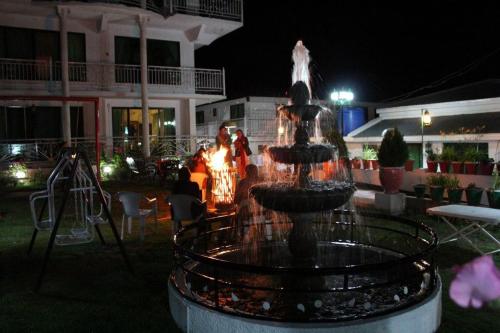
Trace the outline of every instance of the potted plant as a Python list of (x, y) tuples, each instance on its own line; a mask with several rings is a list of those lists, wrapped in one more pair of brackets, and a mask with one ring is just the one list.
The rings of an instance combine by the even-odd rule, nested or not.
[(478, 169), (478, 173), (481, 175), (492, 175), (495, 164), (493, 159), (489, 157), (487, 153), (478, 153), (478, 162), (479, 160)]
[(437, 170), (437, 163), (436, 163), (438, 155), (432, 150), (431, 146), (427, 146), (430, 148), (426, 150), (427, 158), (427, 171), (435, 173)]
[(440, 170), (443, 173), (448, 173), (451, 162), (452, 161), (456, 158), (456, 153), (454, 148), (452, 147), (446, 147), (444, 148), (443, 148), (442, 152), (439, 156), (439, 162), (438, 162)]
[(454, 159), (451, 160), (451, 168), (454, 174), (462, 174), (463, 172), (463, 154), (455, 153)]
[(494, 171), (493, 176), (494, 176), (493, 180), (492, 187), (487, 190), (487, 200), (488, 198), (489, 207), (494, 208), (500, 209), (500, 177), (498, 168), (498, 164), (497, 169)]
[(403, 172), (403, 166), (409, 155), (407, 145), (398, 129), (394, 127), (394, 129), (386, 131), (378, 153), (378, 158), (381, 168), (379, 175), (381, 184), (384, 188), (385, 193), (391, 194), (394, 193), (398, 193), (403, 180), (404, 173)]
[(462, 203), (461, 202), (462, 195), (464, 189), (460, 187), (460, 183), (459, 179), (455, 176), (452, 178), (448, 177), (446, 185), (448, 195), (448, 199), (449, 203), (454, 204)]
[(467, 204), (470, 206), (478, 206), (480, 205), (483, 189), (476, 186), (475, 183), (470, 183), (465, 190), (466, 194)]
[(375, 171), (376, 164), (374, 167), (373, 160), (376, 160), (377, 156), (377, 154), (376, 150), (372, 147), (365, 145), (363, 149), (363, 157), (362, 155), (363, 163), (363, 168), (366, 169), (370, 169), (370, 163), (372, 167)]
[(466, 149), (463, 155), (464, 165), (466, 175), (467, 174), (476, 174), (476, 170), (478, 157), (478, 153), (476, 149), (471, 147), (467, 149)]
[(419, 184), (415, 184), (413, 187), (415, 192), (415, 196), (420, 199), (424, 198), (426, 189), (426, 184), (421, 183)]
[(361, 158), (359, 157), (354, 157), (351, 161), (351, 165), (353, 169), (360, 169), (361, 167)]
[(443, 196), (445, 187), (447, 183), (447, 177), (441, 174), (436, 174), (438, 175), (432, 175), (427, 178), (427, 182), (429, 186), (430, 190), (430, 195), (433, 202), (437, 204), (441, 203), (443, 200)]

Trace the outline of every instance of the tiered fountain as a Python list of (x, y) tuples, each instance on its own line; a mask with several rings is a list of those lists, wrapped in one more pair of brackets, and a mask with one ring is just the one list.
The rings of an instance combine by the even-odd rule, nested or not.
[[(434, 332), (440, 323), (440, 283), (435, 271), (433, 255), (437, 242), (434, 232), (424, 225), (407, 219), (355, 212), (350, 209), (350, 199), (355, 189), (349, 178), (341, 180), (315, 180), (311, 178), (312, 165), (335, 159), (335, 147), (330, 145), (310, 144), (310, 134), (321, 107), (310, 104), (310, 92), (306, 82), (297, 78), (290, 91), (291, 105), (279, 107), (278, 111), (295, 124), (294, 145), (269, 148), (269, 154), (274, 163), (294, 164), (294, 171), (289, 181), (268, 181), (251, 187), (250, 193), (256, 202), (253, 216), (230, 226), (208, 231), (193, 225), (179, 232), (175, 238), (176, 266), (170, 278), (169, 293), (172, 315), (181, 329), (191, 332), (306, 332), (423, 332)], [(297, 48), (306, 49), (299, 42)]]

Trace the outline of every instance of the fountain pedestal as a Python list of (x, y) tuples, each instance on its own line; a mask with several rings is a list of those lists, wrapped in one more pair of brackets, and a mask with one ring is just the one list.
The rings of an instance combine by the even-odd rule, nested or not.
[(406, 195), (403, 193), (388, 194), (381, 192), (375, 192), (375, 207), (385, 211), (392, 215), (399, 215), (405, 211), (406, 205)]

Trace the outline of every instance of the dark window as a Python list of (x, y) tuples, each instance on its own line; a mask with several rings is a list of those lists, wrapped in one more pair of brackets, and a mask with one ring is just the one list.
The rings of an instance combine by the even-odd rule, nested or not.
[(212, 110), (212, 114), (214, 118), (215, 117), (217, 116), (217, 108), (213, 108)]
[(83, 107), (70, 107), (70, 111), (71, 117), (70, 116), (71, 126), (71, 136), (74, 137), (83, 137), (84, 135), (83, 113)]
[(241, 104), (235, 104), (230, 106), (230, 119), (237, 119), (244, 118), (245, 114), (244, 109), (244, 103), (239, 103)]
[(140, 42), (138, 38), (127, 37), (115, 36), (115, 63), (117, 64), (140, 65)]
[(203, 124), (204, 122), (204, 111), (197, 111), (196, 114), (196, 124)]
[(59, 138), (61, 134), (60, 107), (14, 106), (2, 108), (0, 115), (0, 139), (21, 139), (44, 138)]
[(55, 31), (49, 31), (19, 28), (5, 27), (0, 27), (0, 50), (0, 56), (13, 59), (40, 60), (47, 60), (58, 61), (60, 58), (59, 43), (59, 32)]
[(147, 44), (148, 66), (156, 66), (179, 67), (180, 65), (180, 51), (179, 42), (177, 42), (162, 40), (148, 39)]
[(85, 33), (78, 33), (68, 32), (68, 60), (71, 62), (86, 62), (86, 50)]

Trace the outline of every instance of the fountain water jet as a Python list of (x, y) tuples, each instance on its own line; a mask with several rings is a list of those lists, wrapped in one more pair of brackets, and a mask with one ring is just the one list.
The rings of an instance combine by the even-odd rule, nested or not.
[[(309, 85), (297, 78), (309, 78), (302, 63), (290, 92), (291, 104), (279, 107), (280, 116), (293, 122), (295, 127), (294, 145), (269, 147), (269, 156), (273, 162), (294, 165), (293, 179), (286, 181), (269, 181), (253, 186), (249, 191), (258, 204), (253, 210), (253, 216), (237, 219), (239, 223), (209, 231), (193, 225), (180, 231), (174, 238), (176, 264), (169, 282), (169, 293), (172, 315), (183, 331), (204, 332), (236, 331), (289, 332), (374, 332), (434, 332), (440, 324), (440, 283), (435, 270), (433, 255), (438, 241), (435, 233), (424, 225), (404, 218), (354, 212), (338, 208), (348, 203), (356, 188), (350, 179), (319, 181), (311, 179), (311, 165), (336, 159), (335, 146), (310, 144), (309, 140), (313, 123), (322, 107), (310, 104)], [(299, 54), (309, 55), (302, 43), (298, 43)]]

